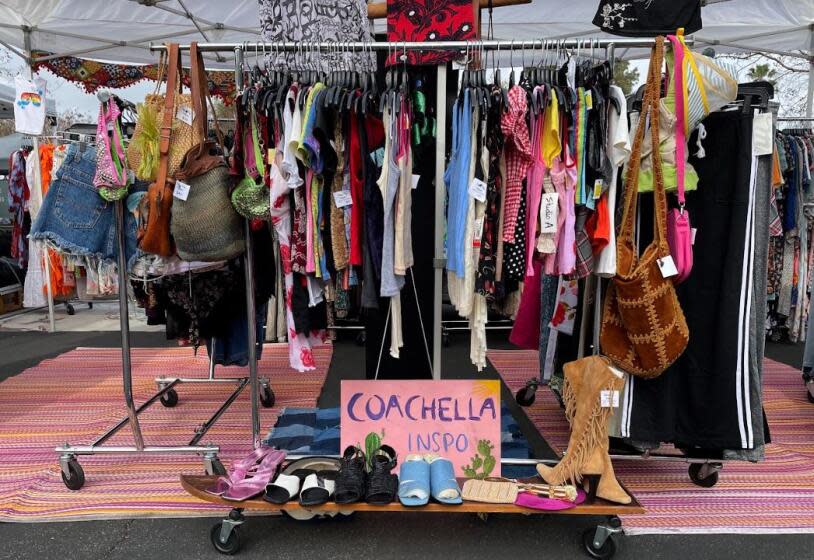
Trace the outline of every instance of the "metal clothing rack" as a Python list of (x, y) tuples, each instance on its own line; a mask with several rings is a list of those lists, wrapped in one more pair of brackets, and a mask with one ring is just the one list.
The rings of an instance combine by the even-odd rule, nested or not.
[[(243, 84), (244, 52), (266, 53), (297, 52), (306, 55), (317, 52), (362, 52), (385, 51), (396, 54), (407, 51), (454, 50), (469, 53), (493, 51), (576, 49), (605, 49), (608, 60), (613, 61), (615, 47), (636, 48), (648, 48), (654, 44), (655, 39), (581, 39), (517, 41), (497, 41), (493, 40), (420, 42), (300, 42), (197, 43), (201, 52), (218, 52), (233, 51), (235, 55), (236, 86), (239, 92)], [(446, 154), (446, 139), (444, 134), (439, 134), (436, 139), (434, 243), (434, 305), (432, 370), (434, 379), (441, 380), (442, 312), (443, 274), (446, 262), (444, 247), (444, 207), (446, 195), (443, 178)], [(254, 340), (255, 336), (254, 314), (249, 312), (249, 352), (252, 407), (252, 427), (254, 444), (258, 445), (259, 420), (257, 412), (258, 396)], [(228, 517), (212, 529), (212, 542), (218, 550), (224, 551), (236, 537), (235, 528), (245, 521), (240, 507), (232, 510)], [(607, 544), (611, 536), (621, 533), (621, 520), (613, 513), (589, 533), (594, 538), (585, 546), (599, 551)], [(446, 107), (447, 65), (437, 65), (436, 103), (438, 107)], [(248, 308), (253, 309), (253, 279), (251, 273), (246, 273)], [(438, 130), (447, 130), (446, 111), (438, 111), (436, 125)], [(150, 51), (165, 51), (166, 45), (150, 45)], [(247, 228), (247, 261), (251, 259), (250, 239)], [(189, 51), (190, 45), (180, 45), (180, 51)], [(613, 510), (623, 512), (624, 506)], [(688, 39), (687, 44), (692, 46), (692, 39)], [(137, 427), (137, 423), (131, 421), (131, 425)]]
[[(155, 378), (159, 390), (136, 408), (132, 388), (132, 374), (127, 290), (128, 280), (125, 232), (125, 208), (122, 200), (114, 202), (118, 255), (117, 262), (119, 291), (118, 295), (121, 337), (123, 386), (127, 415), (89, 445), (79, 446), (66, 443), (54, 449), (58, 456), (63, 481), (70, 490), (79, 490), (85, 483), (84, 473), (77, 456), (105, 454), (197, 454), (202, 456), (206, 474), (225, 474), (226, 470), (218, 458), (219, 447), (213, 444), (201, 445), (201, 441), (208, 431), (248, 385), (251, 389), (252, 431), (252, 447), (257, 448), (260, 444), (260, 426), (258, 400), (266, 407), (274, 406), (274, 394), (267, 379), (259, 380), (257, 372), (255, 300), (253, 270), (253, 246), (249, 221), (244, 219), (244, 232), (246, 248), (244, 259), (248, 338), (248, 354), (249, 376), (240, 378), (216, 378), (214, 374), (214, 339), (208, 378), (168, 377)], [(217, 411), (205, 422), (197, 428), (193, 437), (187, 445), (173, 446), (145, 446), (138, 415), (159, 400), (165, 407), (172, 407), (179, 401), (175, 387), (183, 383), (237, 383), (237, 386)], [(130, 425), (134, 442), (133, 446), (103, 446), (109, 439), (126, 425)], [(242, 74), (239, 70), (236, 74), (237, 84), (241, 86)], [(258, 399), (261, 385), (264, 394)]]

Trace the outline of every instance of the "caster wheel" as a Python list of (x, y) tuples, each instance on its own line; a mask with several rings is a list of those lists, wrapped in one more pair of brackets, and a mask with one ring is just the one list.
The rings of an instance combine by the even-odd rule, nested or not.
[(89, 309), (93, 309), (93, 302), (88, 302), (87, 304)]
[(522, 388), (517, 391), (515, 397), (517, 404), (523, 407), (530, 407), (535, 401), (536, 397), (537, 383), (529, 382)]
[(229, 555), (233, 555), (237, 553), (240, 548), (240, 542), (237, 528), (233, 529), (225, 543), (221, 541), (221, 531), (222, 523), (218, 523), (212, 527), (210, 534), (210, 539), (215, 549), (222, 554)]
[(67, 315), (71, 316), (75, 315), (76, 312), (74, 307), (70, 304), (66, 304)]
[(81, 489), (85, 482), (85, 477), (84, 472), (81, 466), (77, 461), (72, 459), (68, 464), (68, 469), (71, 476), (67, 477), (64, 472), (61, 473), (63, 482), (68, 489), (76, 491)]
[(173, 389), (171, 389), (166, 392), (160, 397), (160, 401), (162, 405), (168, 408), (171, 408), (177, 405), (179, 398), (177, 392)]
[(365, 331), (361, 331), (356, 337), (355, 341), (356, 345), (360, 347), (364, 347), (366, 344), (366, 333)]
[(706, 488), (710, 488), (716, 485), (719, 479), (719, 472), (715, 471), (707, 477), (703, 478), (700, 477), (701, 471), (703, 464), (699, 463), (694, 463), (689, 466), (688, 472), (691, 481), (698, 486)]
[(274, 392), (268, 387), (262, 387), (260, 393), (260, 402), (264, 408), (270, 408), (274, 406), (276, 399)]
[(594, 545), (594, 537), (597, 529), (592, 527), (585, 530), (582, 537), (584, 549), (590, 557), (601, 560), (606, 560), (612, 558), (616, 552), (616, 544), (612, 537), (608, 537), (601, 547), (597, 548)]

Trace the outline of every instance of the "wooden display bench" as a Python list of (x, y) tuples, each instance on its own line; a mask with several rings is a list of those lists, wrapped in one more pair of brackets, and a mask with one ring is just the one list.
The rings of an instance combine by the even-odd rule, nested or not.
[[(223, 554), (235, 554), (241, 546), (236, 528), (244, 522), (243, 510), (272, 513), (287, 512), (307, 512), (315, 514), (341, 514), (348, 515), (354, 512), (443, 513), (469, 513), (481, 515), (492, 513), (513, 514), (551, 514), (604, 516), (608, 519), (583, 533), (583, 544), (590, 557), (605, 559), (614, 556), (616, 546), (613, 536), (622, 534), (620, 515), (644, 514), (644, 509), (630, 492), (632, 502), (627, 505), (614, 504), (598, 498), (591, 503), (584, 503), (573, 508), (559, 511), (540, 511), (508, 504), (491, 504), (475, 502), (465, 502), (460, 505), (445, 505), (432, 502), (422, 507), (406, 507), (397, 502), (385, 505), (371, 505), (364, 502), (342, 505), (331, 502), (321, 506), (304, 509), (295, 500), (283, 505), (272, 504), (259, 497), (242, 502), (229, 501), (205, 491), (216, 482), (217, 476), (203, 476), (181, 475), (181, 484), (189, 494), (207, 502), (232, 508), (228, 516), (212, 528), (210, 535), (213, 546)], [(465, 479), (458, 479), (461, 487)]]

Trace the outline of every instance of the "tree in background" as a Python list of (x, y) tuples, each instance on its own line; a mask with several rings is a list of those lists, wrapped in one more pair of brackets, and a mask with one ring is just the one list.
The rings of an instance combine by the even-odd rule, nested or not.
[(748, 69), (747, 76), (750, 81), (765, 81), (770, 83), (773, 85), (777, 85), (777, 71), (767, 63), (759, 63)]
[(630, 67), (629, 61), (623, 60), (617, 60), (614, 62), (613, 73), (615, 82), (623, 91), (626, 96), (630, 94), (639, 82), (639, 70), (634, 67)]

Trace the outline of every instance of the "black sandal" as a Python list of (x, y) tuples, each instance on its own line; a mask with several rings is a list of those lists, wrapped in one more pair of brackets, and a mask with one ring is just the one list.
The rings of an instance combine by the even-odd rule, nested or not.
[(360, 501), (365, 496), (366, 478), (366, 459), (363, 451), (355, 446), (348, 446), (345, 450), (341, 462), (341, 466), (336, 480), (335, 501), (338, 504), (348, 504)]
[(391, 447), (387, 445), (381, 445), (373, 454), (371, 460), (371, 471), (368, 476), (368, 482), (366, 496), (366, 502), (375, 505), (385, 505), (394, 501), (398, 487), (398, 477), (390, 472), (397, 466), (397, 456), (395, 450)]

